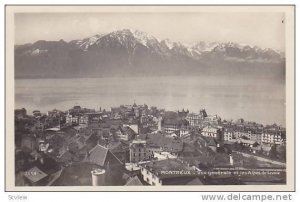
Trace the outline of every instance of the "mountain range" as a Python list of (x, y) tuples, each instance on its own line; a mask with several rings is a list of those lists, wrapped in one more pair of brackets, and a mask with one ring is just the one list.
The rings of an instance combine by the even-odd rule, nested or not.
[(151, 76), (184, 75), (190, 76), (203, 75), (240, 76), (269, 78), (285, 80), (285, 58), (283, 52), (279, 52), (269, 48), (266, 49), (255, 46), (243, 45), (231, 42), (211, 42), (211, 43), (200, 41), (191, 45), (187, 45), (179, 42), (173, 42), (168, 39), (160, 40), (144, 32), (136, 30), (124, 29), (105, 34), (100, 34), (88, 38), (67, 42), (63, 40), (55, 41), (51, 41), (39, 40), (34, 43), (19, 45), (15, 45), (14, 49), (15, 69), (15, 78), (68, 78), (99, 77), (136, 76)]

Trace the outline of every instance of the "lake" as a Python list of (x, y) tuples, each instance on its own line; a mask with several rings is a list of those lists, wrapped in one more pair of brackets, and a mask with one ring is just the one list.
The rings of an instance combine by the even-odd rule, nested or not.
[(36, 109), (38, 109), (45, 113), (49, 110), (56, 109), (66, 110), (76, 105), (83, 107), (99, 110), (99, 108), (105, 109), (122, 104), (133, 104), (134, 100), (138, 104), (142, 104), (146, 103), (149, 106), (155, 106), (169, 110), (177, 110), (188, 109), (193, 112), (198, 112), (201, 108), (205, 108), (208, 114), (212, 115), (217, 114), (224, 119), (234, 119), (243, 118), (249, 121), (254, 121), (265, 124), (277, 123), (285, 126), (285, 83), (268, 80), (259, 80), (243, 78), (205, 77), (207, 76), (193, 77), (154, 77), (132, 78), (101, 78), (67, 79), (15, 79), (15, 108), (26, 108), (29, 114)]

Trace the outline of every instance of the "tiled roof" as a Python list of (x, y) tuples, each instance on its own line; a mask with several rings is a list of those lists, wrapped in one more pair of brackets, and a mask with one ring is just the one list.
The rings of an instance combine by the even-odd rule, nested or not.
[(239, 141), (242, 143), (249, 144), (253, 145), (252, 144), (256, 143), (256, 141), (250, 140), (248, 140), (240, 138)]
[(121, 133), (124, 135), (128, 135), (130, 139), (131, 138), (134, 138), (136, 134), (134, 130), (133, 131), (130, 127), (126, 126), (123, 126), (125, 127), (121, 127)]
[(89, 154), (86, 159), (85, 161), (86, 161), (90, 163), (95, 164), (100, 166), (104, 166), (106, 158), (108, 151), (108, 149), (98, 144), (94, 147), (94, 148), (90, 150)]
[(182, 151), (183, 147), (183, 143), (180, 139), (176, 139), (172, 137), (166, 137), (160, 134), (148, 134), (146, 135), (140, 135), (139, 138), (147, 141), (147, 145), (152, 146), (157, 146), (167, 148), (171, 151), (174, 152), (178, 152)]
[(218, 143), (216, 139), (211, 137), (207, 137), (206, 139), (208, 140), (208, 144), (206, 145), (211, 146), (215, 146), (216, 147)]
[(119, 164), (123, 164), (115, 155), (114, 153), (109, 150), (109, 149), (102, 146), (98, 144), (92, 149), (91, 149), (84, 161), (89, 163), (98, 165), (103, 167), (107, 161), (107, 160), (111, 162), (112, 161), (118, 162)]
[(185, 120), (179, 119), (165, 119), (164, 122), (165, 125), (186, 125), (189, 123)]
[(126, 186), (143, 186), (142, 181), (141, 183), (140, 179), (136, 176), (134, 177), (129, 178), (125, 185)]

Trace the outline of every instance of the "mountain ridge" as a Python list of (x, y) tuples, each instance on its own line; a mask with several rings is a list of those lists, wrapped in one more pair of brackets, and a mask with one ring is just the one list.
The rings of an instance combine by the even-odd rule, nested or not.
[(130, 76), (179, 75), (215, 74), (226, 75), (230, 74), (240, 76), (246, 74), (254, 76), (261, 76), (263, 75), (277, 79), (284, 79), (285, 71), (285, 62), (284, 53), (267, 48), (263, 49), (256, 46), (243, 45), (231, 42), (222, 42), (224, 43), (213, 42), (209, 43), (202, 41), (189, 45), (178, 42), (173, 42), (168, 39), (161, 40), (144, 32), (137, 30), (124, 29), (104, 34), (100, 34), (86, 38), (67, 42), (63, 40), (55, 41), (50, 41), (40, 40), (31, 44), (15, 45), (15, 78), (25, 78), (29, 77), (46, 78), (59, 77), (63, 78), (78, 77)]

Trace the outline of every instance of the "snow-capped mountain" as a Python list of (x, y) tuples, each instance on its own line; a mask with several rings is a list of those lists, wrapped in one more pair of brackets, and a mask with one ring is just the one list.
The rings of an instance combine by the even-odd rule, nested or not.
[(95, 35), (87, 38), (66, 42), (62, 40), (58, 41), (47, 41), (41, 40), (32, 44), (18, 45), (15, 46), (15, 65), (17, 77), (26, 77), (34, 75), (46, 77), (50, 77), (56, 75), (63, 77), (74, 76), (88, 76), (123, 75), (172, 74), (182, 73), (189, 74), (232, 72), (243, 69), (250, 71), (255, 69), (255, 72), (271, 67), (273, 72), (278, 67), (280, 73), (284, 72), (284, 54), (271, 49), (263, 49), (256, 46), (252, 46), (229, 42), (208, 42), (200, 41), (191, 45), (187, 45), (180, 42), (174, 42), (168, 39), (160, 40), (144, 32), (138, 30), (124, 29), (108, 33)]
[(143, 46), (151, 50), (152, 52), (168, 58), (172, 54), (185, 56), (190, 57), (196, 59), (201, 59), (201, 55), (204, 53), (218, 53), (220, 57), (223, 54), (224, 57), (235, 58), (247, 60), (273, 60), (283, 59), (282, 54), (271, 49), (263, 49), (256, 46), (252, 47), (248, 45), (242, 45), (237, 43), (229, 42), (222, 43), (214, 42), (207, 42), (201, 41), (196, 43), (192, 45), (185, 45), (179, 42), (174, 42), (168, 39), (160, 40), (144, 32), (137, 30), (127, 29), (123, 29), (125, 30), (120, 30), (106, 34), (97, 35), (81, 40), (75, 40), (69, 43), (74, 44), (77, 48), (86, 51), (88, 51), (92, 46), (94, 50), (97, 46), (101, 48), (101, 46), (108, 46), (112, 44), (119, 44), (127, 48), (132, 51), (134, 50), (136, 46)]
[(80, 49), (85, 50), (83, 51), (87, 51), (89, 47), (95, 44), (103, 35), (104, 34), (100, 35), (102, 34), (98, 34), (93, 36), (92, 37), (86, 38), (82, 40), (76, 40), (69, 42)]

